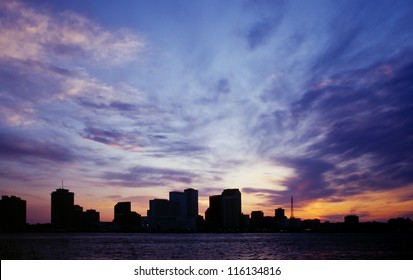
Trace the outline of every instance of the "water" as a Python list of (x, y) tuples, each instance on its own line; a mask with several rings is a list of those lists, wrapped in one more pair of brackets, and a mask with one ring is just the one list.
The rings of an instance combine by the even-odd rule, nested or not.
[(411, 234), (383, 233), (372, 234), (356, 233), (254, 233), (232, 234), (160, 234), (138, 233), (81, 233), (77, 234), (56, 233), (52, 234), (28, 234), (0, 235), (0, 259), (62, 259), (66, 260), (83, 259), (122, 259), (126, 260), (141, 259), (264, 259), (305, 259), (413, 259), (413, 239)]

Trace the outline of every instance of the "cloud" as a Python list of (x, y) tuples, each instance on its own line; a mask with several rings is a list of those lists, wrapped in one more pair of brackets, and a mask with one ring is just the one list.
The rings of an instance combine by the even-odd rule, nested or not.
[(225, 78), (221, 78), (223, 79), (219, 79), (216, 85), (216, 91), (221, 94), (227, 94), (231, 92), (231, 89), (229, 80)]
[(38, 7), (34, 8), (24, 3), (17, 1), (5, 1), (0, 4), (0, 11), (7, 15), (7, 19), (0, 27), (0, 58), (11, 58), (21, 60), (48, 60), (51, 58), (57, 58), (70, 60), (77, 59), (86, 59), (101, 62), (116, 64), (136, 59), (139, 52), (144, 48), (144, 44), (143, 40), (133, 33), (125, 30), (117, 30), (117, 32), (111, 32), (104, 29), (94, 22), (73, 12), (65, 12), (57, 14), (52, 14), (52, 12)]
[(292, 167), (295, 171), (295, 175), (284, 180), (283, 184), (288, 186), (288, 190), (278, 194), (290, 194), (299, 193), (303, 200), (311, 201), (312, 199), (343, 198), (370, 191), (396, 189), (413, 183), (413, 98), (411, 94), (413, 90), (413, 62), (410, 50), (388, 59), (374, 63), (367, 67), (349, 71), (341, 71), (311, 86), (298, 101), (292, 103), (287, 108), (262, 115), (258, 118), (252, 134), (260, 140), (256, 143), (259, 153), (266, 157), (271, 157), (274, 163)]
[(192, 184), (194, 179), (198, 178), (198, 175), (190, 172), (178, 170), (161, 168), (157, 168), (144, 166), (136, 166), (129, 169), (127, 173), (117, 172), (105, 172), (102, 177), (103, 179), (118, 183), (124, 186), (133, 187), (171, 187), (171, 185), (178, 183), (188, 185)]
[(45, 160), (58, 163), (71, 162), (76, 161), (76, 155), (69, 149), (61, 143), (57, 143), (53, 141), (42, 141), (41, 139), (27, 138), (11, 133), (0, 131), (0, 154), (2, 158), (11, 161), (21, 161), (28, 160), (32, 163), (39, 163), (40, 160)]
[(301, 157), (302, 158), (294, 158), (276, 159), (277, 163), (283, 164), (284, 166), (293, 167), (296, 172), (295, 176), (286, 179), (281, 183), (289, 188), (286, 192), (292, 195), (296, 193), (302, 197), (302, 200), (306, 199), (310, 200), (316, 198), (322, 198), (331, 196), (335, 192), (330, 187), (325, 177), (326, 173), (334, 169), (333, 165), (327, 162), (321, 160)]
[(324, 73), (333, 67), (337, 68), (339, 63), (340, 64), (352, 62), (351, 61), (349, 56), (351, 48), (361, 32), (359, 26), (353, 26), (353, 27), (343, 31), (336, 33), (336, 30), (332, 31), (332, 36), (328, 40), (327, 47), (323, 50), (322, 55), (316, 56), (316, 60), (312, 66), (312, 70), (320, 73)]
[(247, 42), (249, 50), (255, 50), (260, 47), (266, 44), (277, 30), (282, 21), (283, 17), (284, 8), (285, 4), (284, 1), (252, 1), (247, 4), (247, 9), (253, 11), (255, 19), (251, 25), (247, 29), (245, 33), (245, 38)]
[(86, 127), (81, 134), (83, 138), (104, 144), (110, 146), (114, 147), (118, 147), (125, 150), (138, 151), (146, 144), (139, 138), (142, 138), (136, 133), (125, 132), (120, 130), (116, 130), (104, 129), (93, 127)]
[[(361, 160), (355, 168), (357, 172), (348, 175), (344, 181), (352, 181), (356, 178), (362, 188), (385, 188), (401, 186), (413, 181), (412, 164), (413, 148), (411, 140), (413, 139), (413, 99), (411, 94), (413, 87), (412, 79), (413, 61), (408, 59), (403, 55), (393, 61), (389, 61), (365, 70), (363, 74), (357, 73), (349, 73), (345, 76), (357, 74), (358, 80), (364, 80), (364, 84), (349, 85), (343, 90), (342, 84), (317, 91), (310, 99), (305, 101), (307, 108), (301, 107), (301, 113), (310, 110), (318, 111), (320, 123), (324, 135), (323, 140), (312, 145), (309, 149), (316, 157), (329, 158), (334, 158), (343, 164), (355, 159)], [(387, 65), (394, 69), (391, 74), (377, 70), (383, 68), (383, 65)]]
[(249, 30), (246, 37), (247, 38), (248, 46), (250, 50), (253, 50), (267, 42), (275, 27), (274, 22), (270, 19), (263, 19), (253, 24)]
[[(106, 84), (90, 73), (89, 67), (96, 67), (97, 64), (113, 67), (139, 59), (139, 54), (144, 48), (145, 42), (134, 33), (126, 30), (107, 30), (92, 21), (73, 12), (63, 12), (55, 13), (42, 6), (35, 7), (19, 1), (2, 1), (0, 5), (0, 13), (6, 17), (0, 26), (0, 102), (1, 111), (0, 115), (2, 124), (8, 127), (25, 126), (48, 123), (51, 130), (56, 130), (60, 126), (73, 128), (91, 118), (96, 118), (95, 111), (88, 110), (93, 104), (98, 109), (107, 109), (118, 116), (126, 116), (125, 112), (134, 110), (137, 103), (142, 103), (142, 94), (136, 89), (120, 82), (115, 85)], [(57, 107), (62, 110), (57, 113)]]

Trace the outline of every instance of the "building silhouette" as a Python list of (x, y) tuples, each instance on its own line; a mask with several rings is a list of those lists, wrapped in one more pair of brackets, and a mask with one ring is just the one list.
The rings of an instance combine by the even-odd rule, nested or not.
[(154, 199), (149, 201), (149, 208), (147, 218), (149, 229), (153, 231), (165, 231), (169, 230), (178, 231), (197, 231), (198, 211), (198, 191), (190, 188), (191, 189), (185, 189), (184, 192), (173, 191), (169, 193), (169, 200), (165, 199)]
[(307, 231), (316, 231), (320, 230), (321, 226), (321, 221), (318, 219), (306, 219), (301, 222), (301, 228)]
[(83, 211), (83, 207), (82, 207), (78, 205), (74, 205), (73, 208), (72, 218), (73, 220), (73, 225), (75, 228), (79, 228), (83, 227), (83, 218), (84, 213)]
[(191, 217), (197, 219), (198, 217), (199, 212), (198, 201), (198, 190), (197, 190), (190, 188), (189, 189), (185, 189), (184, 192), (186, 196), (187, 202), (187, 217)]
[(154, 199), (149, 201), (148, 222), (150, 230), (160, 231), (171, 230), (175, 230), (178, 228), (177, 223), (177, 217), (179, 216), (180, 208), (178, 201), (174, 200), (175, 201), (170, 201), (166, 199)]
[(97, 229), (98, 224), (100, 221), (100, 213), (93, 209), (90, 209), (86, 211), (83, 211), (83, 207), (74, 204), (74, 193), (62, 187), (51, 193), (51, 222), (52, 228), (60, 230), (78, 231), (81, 230), (93, 230)]
[(26, 225), (26, 201), (18, 197), (14, 196), (2, 196), (2, 199), (0, 201), (0, 223), (2, 231), (20, 231), (24, 229)]
[(186, 194), (183, 192), (171, 191), (173, 192), (169, 192), (169, 202), (173, 202), (176, 203), (176, 208), (177, 206), (178, 210), (177, 216), (186, 217), (188, 212), (188, 206)]
[(235, 229), (240, 228), (241, 218), (241, 192), (237, 189), (227, 189), (222, 192), (223, 214), (223, 227), (229, 229)]
[(348, 215), (344, 217), (344, 227), (346, 230), (350, 230), (352, 231), (358, 229), (359, 225), (359, 217), (356, 215)]
[[(127, 231), (131, 230), (135, 230), (141, 226), (141, 215), (133, 211), (131, 211), (131, 202), (118, 202), (114, 207), (114, 218), (113, 223), (117, 226), (119, 230), (123, 230)], [(92, 212), (88, 214), (91, 218), (95, 215), (94, 217), (96, 218), (96, 214), (94, 214)]]
[(75, 230), (96, 230), (100, 221), (100, 213), (93, 209), (89, 209), (85, 211), (83, 211), (83, 207), (82, 207), (78, 205), (74, 205), (73, 212), (73, 226)]
[(245, 218), (242, 214), (241, 209), (241, 192), (237, 189), (225, 189), (221, 195), (209, 196), (209, 207), (206, 211), (205, 215), (206, 219), (206, 226), (211, 230), (223, 229), (226, 230), (232, 230), (239, 229), (241, 225), (246, 223)]
[(262, 211), (252, 211), (251, 213), (250, 224), (251, 228), (255, 230), (256, 229), (262, 229), (264, 226), (264, 212)]
[(87, 209), (83, 214), (83, 227), (87, 229), (91, 229), (96, 228), (100, 221), (100, 213), (97, 211), (93, 209)]
[(282, 219), (286, 218), (285, 214), (285, 210), (282, 208), (278, 208), (276, 209), (275, 210), (275, 217), (278, 219)]
[(223, 227), (222, 214), (222, 195), (215, 195), (209, 197), (209, 208), (206, 210), (205, 215), (205, 219), (206, 227), (211, 230), (215, 230), (219, 229)]
[(285, 215), (285, 209), (281, 208), (277, 208), (276, 210), (275, 208), (275, 225), (277, 229), (284, 229), (288, 227), (288, 220), (286, 216)]
[(355, 215), (348, 215), (344, 217), (344, 223), (347, 225), (351, 226), (355, 226), (359, 224), (359, 217)]
[(169, 199), (154, 199), (149, 201), (149, 208), (147, 217), (141, 217), (138, 213), (131, 211), (131, 202), (118, 202), (114, 207), (114, 217), (113, 222), (100, 222), (100, 213), (93, 209), (83, 211), (83, 207), (74, 204), (74, 193), (61, 187), (51, 193), (51, 221), (52, 227), (48, 224), (26, 225), (26, 201), (16, 196), (2, 196), (0, 203), (0, 231), (76, 231), (82, 230), (89, 231), (116, 231), (120, 230), (127, 231), (145, 230), (164, 231), (250, 231), (285, 231), (349, 232), (413, 232), (413, 223), (410, 218), (390, 218), (387, 223), (379, 222), (360, 222), (358, 215), (349, 215), (344, 217), (344, 222), (332, 222), (326, 221), (321, 223), (320, 219), (310, 219), (302, 220), (294, 217), (293, 199), (291, 196), (291, 217), (287, 219), (284, 208), (275, 208), (275, 216), (264, 216), (263, 211), (251, 211), (251, 218), (241, 212), (241, 192), (237, 189), (226, 189), (219, 195), (209, 196), (209, 207), (205, 213), (205, 221), (198, 213), (198, 191), (193, 189), (187, 189), (182, 192), (173, 191), (169, 193)]
[(68, 189), (60, 188), (51, 193), (51, 223), (53, 227), (61, 229), (66, 229), (71, 227), (75, 224), (73, 222), (74, 202), (74, 193), (69, 191)]
[(117, 224), (121, 224), (126, 220), (126, 216), (131, 212), (131, 202), (118, 202), (114, 207), (114, 218), (113, 222)]

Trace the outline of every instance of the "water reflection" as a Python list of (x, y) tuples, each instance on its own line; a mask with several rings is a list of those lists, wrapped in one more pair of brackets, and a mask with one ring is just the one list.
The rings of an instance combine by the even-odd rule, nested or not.
[(38, 234), (0, 235), (0, 252), (2, 259), (413, 259), (413, 244), (409, 234), (354, 234), (347, 233), (343, 234), (319, 233), (310, 234), (296, 233), (278, 233), (213, 234), (103, 234)]

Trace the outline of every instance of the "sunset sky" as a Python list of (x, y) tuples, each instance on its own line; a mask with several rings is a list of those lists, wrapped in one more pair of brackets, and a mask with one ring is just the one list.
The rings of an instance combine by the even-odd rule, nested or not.
[(361, 221), (385, 221), (392, 217), (413, 217), (413, 1), (275, 1), (268, 0), (222, 1), (160, 1), (72, 1), (6, 1), (0, 1), (0, 195), (16, 195), (27, 201), (27, 219), (29, 223), (50, 223), (50, 193), (62, 185), (75, 193), (75, 203), (100, 212), (102, 221), (113, 220), (113, 206), (120, 201), (131, 201), (133, 210), (145, 216), (151, 198), (168, 198), (168, 192), (194, 188), (199, 191), (200, 214), (204, 215), (210, 195), (220, 194), (225, 188), (239, 188), (242, 193), (242, 210), (246, 214), (258, 209), (273, 217), (275, 208), (284, 207), (289, 217), (290, 196), (295, 196), (295, 217), (339, 221), (349, 214), (359, 215)]

